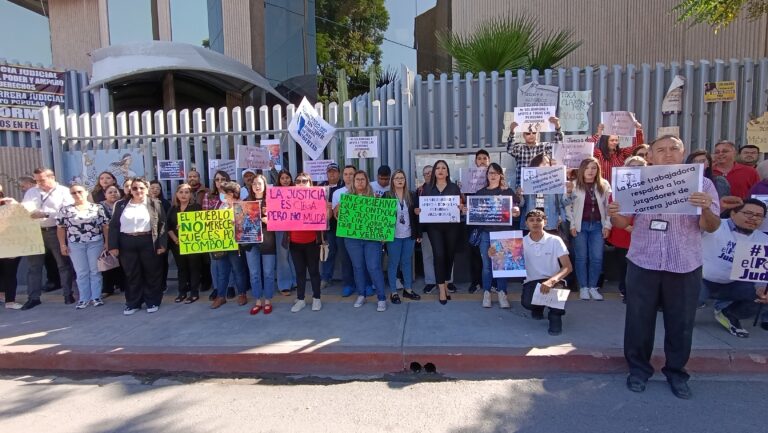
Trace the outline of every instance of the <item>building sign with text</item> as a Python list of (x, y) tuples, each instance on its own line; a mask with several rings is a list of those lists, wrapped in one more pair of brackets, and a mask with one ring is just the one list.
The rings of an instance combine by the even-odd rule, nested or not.
[(64, 71), (15, 65), (4, 64), (0, 67), (0, 130), (21, 131), (39, 131), (37, 116), (39, 107), (61, 105), (65, 103)]

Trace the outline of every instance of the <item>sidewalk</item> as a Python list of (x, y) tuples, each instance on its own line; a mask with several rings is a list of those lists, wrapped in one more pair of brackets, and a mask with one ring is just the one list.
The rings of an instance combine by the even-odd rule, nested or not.
[[(206, 292), (196, 304), (174, 304), (175, 290), (170, 289), (158, 313), (148, 315), (144, 310), (127, 317), (122, 315), (123, 301), (121, 294), (107, 299), (106, 306), (79, 310), (64, 304), (59, 291), (43, 295), (43, 304), (29, 311), (0, 310), (0, 369), (132, 372), (191, 372), (229, 374), (272, 373), (328, 375), (381, 375), (419, 368), (449, 375), (476, 374), (504, 375), (561, 372), (613, 373), (626, 371), (622, 348), (624, 308), (615, 290), (607, 290), (605, 302), (577, 300), (577, 293), (572, 293), (564, 320), (564, 334), (554, 337), (547, 335), (547, 321), (534, 321), (519, 303), (520, 284), (512, 284), (512, 310), (480, 307), (481, 294), (456, 293), (446, 307), (439, 304), (436, 295), (426, 295), (419, 301), (404, 300), (402, 305), (390, 305), (385, 313), (376, 313), (375, 297), (368, 297), (368, 303), (358, 310), (351, 306), (355, 297), (341, 298), (338, 283), (324, 291), (322, 312), (314, 312), (308, 307), (295, 315), (289, 311), (293, 299), (277, 295), (273, 314), (249, 316), (250, 305), (239, 307), (233, 299), (218, 310), (210, 310)], [(751, 338), (737, 339), (716, 323), (711, 307), (698, 311), (690, 368), (693, 373), (765, 373), (768, 369), (768, 332), (745, 322)], [(660, 315), (657, 324), (655, 364), (663, 362), (663, 330)]]

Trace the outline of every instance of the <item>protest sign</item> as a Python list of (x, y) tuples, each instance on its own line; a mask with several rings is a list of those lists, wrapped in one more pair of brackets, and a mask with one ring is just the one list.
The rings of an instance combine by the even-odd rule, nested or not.
[(261, 201), (251, 201), (245, 202), (241, 201), (233, 204), (235, 236), (235, 240), (240, 244), (263, 243), (263, 236), (261, 214)]
[(641, 167), (613, 167), (612, 180), (613, 201), (619, 203), (621, 212), (626, 214), (647, 213), (700, 215), (702, 209), (687, 203), (692, 192), (702, 192), (703, 178), (702, 164), (681, 164), (679, 165), (665, 165)]
[(540, 283), (536, 285), (532, 298), (531, 304), (536, 305), (540, 305), (558, 309), (565, 309), (566, 302), (570, 293), (570, 290), (566, 289), (551, 288), (548, 293), (545, 294), (541, 292), (541, 285)]
[(327, 208), (327, 189), (323, 187), (272, 187), (267, 189), (267, 230), (272, 231), (305, 231), (316, 230), (323, 231), (328, 229)]
[(506, 141), (510, 134), (510, 127), (514, 119), (514, 112), (504, 112), (502, 122), (503, 126), (500, 135), (502, 141)]
[(228, 251), (235, 251), (239, 248), (235, 240), (233, 213), (232, 209), (181, 212), (177, 213), (179, 248), (182, 255), (189, 254)]
[(30, 213), (23, 205), (18, 204), (10, 204), (0, 205), (0, 258), (9, 258), (43, 254), (45, 253), (41, 230), (39, 221), (31, 218)]
[(512, 196), (499, 195), (487, 196), (472, 195), (467, 197), (467, 225), (512, 225), (512, 213), (514, 204)]
[(157, 176), (158, 180), (184, 180), (186, 177), (185, 160), (158, 160), (157, 167)]
[(236, 145), (236, 154), (237, 168), (270, 170), (270, 157), (268, 149), (261, 147), (246, 146), (242, 145)]
[(756, 282), (765, 284), (768, 280), (768, 245), (761, 243), (743, 242), (736, 242), (731, 270), (730, 278), (735, 281), (741, 281)]
[(685, 81), (685, 77), (677, 74), (673, 79), (664, 98), (663, 99), (661, 108), (662, 114), (666, 115), (680, 113), (682, 110), (682, 99), (683, 89)]
[(453, 196), (419, 196), (419, 206), (420, 210), (419, 219), (420, 223), (456, 223), (460, 222), (460, 209), (459, 211), (460, 198), (457, 194)]
[(229, 175), (232, 180), (237, 178), (236, 160), (220, 159), (215, 159), (213, 160), (209, 160), (209, 178), (211, 181), (214, 179), (216, 171), (224, 171)]
[(559, 165), (561, 164), (568, 168), (578, 169), (582, 161), (593, 156), (595, 143), (588, 140), (589, 136), (585, 135), (565, 135), (562, 142), (557, 142), (553, 143), (553, 159)]
[(0, 130), (17, 131), (39, 131), (37, 113), (41, 107), (58, 105), (65, 106), (65, 71), (10, 64), (0, 64)]
[(662, 126), (657, 129), (657, 138), (665, 135), (669, 135), (680, 138), (680, 130), (679, 126)]
[(518, 127), (520, 131), (532, 132), (549, 132), (553, 131), (553, 124), (548, 120), (556, 114), (556, 106), (536, 106), (534, 107), (515, 107), (514, 111), (515, 121), (519, 126)]
[(563, 165), (559, 166), (531, 167), (522, 167), (521, 174), (522, 181), (521, 185), (524, 194), (564, 194), (566, 187), (566, 167)]
[(546, 85), (542, 85), (534, 81), (519, 87), (517, 93), (517, 107), (550, 106), (557, 106), (558, 100), (558, 94), (559, 88), (556, 86)]
[(379, 156), (378, 147), (378, 136), (364, 136), (362, 137), (346, 137), (345, 142), (346, 158), (357, 158), (361, 159), (370, 158), (376, 158)]
[(736, 100), (736, 81), (720, 81), (718, 82), (706, 82), (704, 85), (704, 102), (708, 103), (715, 102), (728, 102)]
[(490, 232), (490, 245), (487, 253), (491, 261), (493, 277), (498, 278), (526, 277), (525, 264), (523, 250), (523, 231), (500, 231), (498, 232)]
[(327, 181), (327, 169), (328, 165), (335, 162), (334, 160), (330, 159), (325, 159), (323, 160), (315, 160), (313, 161), (305, 160), (303, 165), (304, 171), (309, 174), (313, 182), (320, 182)]
[(377, 241), (394, 241), (397, 213), (397, 199), (388, 199), (348, 194), (342, 194), (340, 202), (336, 234), (340, 237)]
[[(753, 195), (750, 197), (761, 201), (768, 206), (768, 195)], [(768, 233), (768, 218), (765, 218), (758, 230)]]
[(749, 121), (746, 128), (747, 144), (757, 146), (762, 153), (768, 152), (768, 112), (764, 112), (763, 116)]
[(126, 178), (141, 177), (145, 176), (144, 154), (141, 149), (102, 149), (98, 150), (88, 150), (83, 152), (82, 157), (82, 163), (81, 184), (89, 190), (93, 189), (98, 181), (99, 174), (104, 171), (110, 172), (116, 179), (118, 185), (122, 185)]
[(268, 150), (269, 157), (272, 164), (274, 168), (278, 171), (282, 169), (282, 154), (280, 144), (280, 140), (276, 139), (262, 139), (259, 146)]
[(315, 160), (321, 157), (325, 148), (335, 133), (336, 129), (325, 121), (321, 117), (305, 97), (302, 101), (294, 114), (288, 127), (288, 131), (293, 138), (310, 157), (311, 159)]
[(560, 92), (559, 118), (562, 130), (569, 132), (580, 132), (589, 130), (589, 125), (588, 112), (592, 103), (592, 93), (590, 89), (586, 91), (566, 91)]
[(459, 176), (461, 184), (461, 193), (468, 193), (472, 194), (485, 187), (487, 167), (461, 167), (459, 170)]
[(625, 111), (613, 111), (611, 112), (601, 112), (601, 122), (604, 126), (602, 134), (605, 135), (612, 135), (630, 137), (636, 137), (635, 122), (635, 118), (633, 113)]

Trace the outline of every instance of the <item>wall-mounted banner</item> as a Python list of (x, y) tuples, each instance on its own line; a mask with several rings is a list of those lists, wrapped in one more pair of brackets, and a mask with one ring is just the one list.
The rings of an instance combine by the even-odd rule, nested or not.
[(704, 85), (704, 102), (708, 103), (713, 102), (730, 102), (736, 100), (736, 81), (720, 81), (718, 82), (706, 82)]
[(612, 185), (613, 201), (619, 203), (621, 213), (626, 214), (648, 213), (701, 215), (701, 208), (693, 206), (688, 202), (690, 195), (695, 192), (701, 192), (703, 187), (703, 171), (700, 164), (681, 164), (679, 165), (665, 165), (641, 167), (614, 167), (612, 173)]
[(677, 74), (673, 79), (664, 98), (663, 99), (661, 108), (662, 114), (667, 115), (674, 114), (682, 112), (682, 98), (685, 81), (685, 77)]
[(325, 187), (272, 187), (267, 189), (267, 231), (305, 231), (316, 230), (323, 231), (328, 229), (327, 208), (327, 191)]
[(82, 184), (90, 191), (98, 181), (99, 172), (107, 171), (113, 174), (117, 180), (117, 185), (122, 185), (125, 179), (135, 177), (141, 177), (145, 176), (144, 156), (141, 149), (110, 149), (106, 150), (90, 150), (83, 152), (82, 159)]
[(461, 184), (461, 192), (466, 194), (468, 193), (472, 194), (485, 187), (487, 167), (461, 167), (459, 170), (459, 176)]
[(515, 107), (514, 111), (515, 121), (518, 125), (518, 130), (525, 132), (553, 132), (553, 124), (549, 121), (550, 117), (556, 116), (556, 106), (552, 106), (542, 106), (520, 107)]
[(188, 254), (224, 251), (234, 251), (238, 249), (238, 245), (235, 240), (233, 213), (233, 209), (179, 212), (177, 216), (178, 228), (179, 248), (182, 255)]
[(235, 235), (235, 240), (240, 244), (263, 243), (263, 236), (261, 214), (261, 201), (242, 201), (233, 204)]
[(521, 169), (521, 176), (522, 180), (521, 185), (524, 194), (564, 194), (566, 190), (566, 168), (563, 164), (559, 166), (541, 167), (526, 167)]
[(559, 165), (564, 165), (570, 169), (578, 169), (581, 162), (585, 159), (593, 156), (595, 143), (588, 140), (589, 136), (585, 135), (564, 135), (562, 142), (557, 142), (553, 143), (553, 159)]
[(9, 258), (43, 254), (45, 253), (39, 221), (31, 218), (30, 213), (23, 205), (18, 204), (8, 204), (0, 206), (0, 258)]
[(321, 157), (325, 148), (335, 133), (336, 129), (325, 121), (321, 117), (305, 97), (300, 104), (295, 113), (288, 127), (288, 131), (293, 138), (310, 157), (314, 160)]
[(626, 111), (614, 111), (610, 112), (601, 112), (601, 122), (604, 126), (602, 134), (605, 135), (614, 135), (634, 138), (636, 135), (635, 118), (633, 113)]
[(745, 281), (761, 283), (765, 284), (768, 283), (768, 245), (762, 243), (738, 242), (736, 244), (730, 278), (735, 281)]
[(241, 145), (237, 145), (235, 150), (236, 154), (237, 168), (246, 169), (255, 169), (270, 170), (270, 161), (269, 149), (262, 147), (247, 146)]
[(766, 112), (760, 117), (749, 121), (746, 128), (747, 144), (757, 146), (763, 153), (768, 152), (768, 112)]
[(342, 237), (378, 241), (394, 241), (397, 213), (397, 199), (387, 199), (348, 194), (342, 194), (340, 204), (336, 235)]
[(419, 196), (419, 206), (420, 210), (419, 219), (420, 223), (456, 223), (460, 222), (460, 197), (457, 195), (453, 196)]
[(480, 196), (474, 195), (467, 197), (467, 225), (492, 225), (496, 226), (503, 225), (512, 225), (513, 220), (512, 213), (514, 205), (512, 196), (499, 195), (487, 196)]
[(589, 123), (588, 114), (592, 101), (592, 90), (585, 91), (564, 91), (560, 92), (559, 118), (562, 130), (568, 132), (581, 132), (589, 130)]
[(39, 131), (37, 116), (40, 107), (59, 105), (65, 106), (65, 72), (56, 70), (9, 64), (1, 64), (0, 69), (0, 130), (21, 131)]
[(345, 137), (345, 154), (347, 158), (357, 158), (362, 159), (379, 157), (378, 144), (378, 136), (363, 136), (359, 137)]
[(223, 171), (227, 173), (230, 177), (230, 179), (236, 179), (237, 175), (236, 160), (220, 159), (216, 159), (212, 160), (209, 160), (209, 179), (212, 184), (215, 176), (216, 171)]
[(276, 139), (262, 139), (260, 142), (260, 147), (267, 149), (269, 154), (270, 161), (273, 167), (278, 171), (282, 169), (282, 155), (280, 143), (280, 140)]
[(303, 164), (304, 172), (309, 174), (313, 182), (322, 182), (327, 181), (327, 168), (330, 164), (336, 162), (331, 159), (325, 159), (323, 160), (317, 160), (311, 161), (305, 160)]
[(490, 246), (487, 252), (491, 260), (493, 277), (498, 278), (526, 277), (525, 263), (523, 251), (523, 231), (501, 231), (490, 233)]
[(186, 177), (185, 160), (158, 160), (157, 165), (157, 179), (162, 181), (167, 180), (184, 180)]
[(557, 106), (558, 102), (558, 95), (559, 89), (557, 86), (543, 85), (533, 81), (518, 88), (517, 95), (517, 106), (520, 107), (547, 106)]

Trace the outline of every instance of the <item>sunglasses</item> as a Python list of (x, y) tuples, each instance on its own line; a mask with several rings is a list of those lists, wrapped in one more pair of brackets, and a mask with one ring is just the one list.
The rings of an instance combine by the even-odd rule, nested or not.
[(310, 180), (305, 178), (300, 178), (302, 179), (296, 179), (296, 183), (308, 183), (312, 182)]

